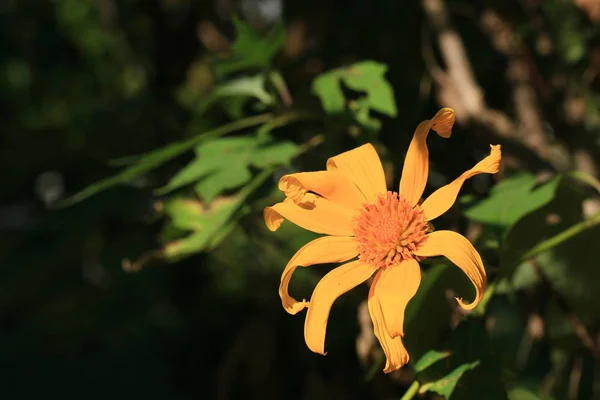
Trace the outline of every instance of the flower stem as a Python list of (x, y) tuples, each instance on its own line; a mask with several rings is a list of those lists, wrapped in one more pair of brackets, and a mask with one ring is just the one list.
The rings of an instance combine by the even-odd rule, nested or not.
[(406, 392), (402, 397), (401, 400), (409, 400), (413, 398), (418, 392), (420, 385), (419, 383), (416, 379), (411, 385)]
[(582, 232), (595, 226), (600, 224), (600, 211), (591, 217), (574, 225), (552, 237), (538, 244), (522, 256), (522, 261), (526, 261), (556, 246)]

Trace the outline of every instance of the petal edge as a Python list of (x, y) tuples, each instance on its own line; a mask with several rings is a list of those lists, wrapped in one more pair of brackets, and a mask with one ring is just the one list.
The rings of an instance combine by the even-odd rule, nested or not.
[(354, 236), (353, 225), (354, 211), (349, 210), (319, 196), (314, 195), (312, 204), (295, 204), (292, 199), (287, 198), (283, 201), (272, 206), (264, 209), (263, 214), (267, 228), (272, 231), (277, 231), (285, 219), (303, 228), (317, 233), (338, 236)]
[(337, 170), (345, 174), (352, 181), (353, 181), (363, 194), (369, 203), (374, 203), (377, 199), (378, 195), (386, 192), (387, 188), (384, 171), (379, 157), (375, 149), (371, 143), (366, 144), (333, 157), (327, 160), (327, 170), (332, 171)]
[(374, 333), (382, 348), (386, 357), (386, 363), (384, 369), (384, 373), (390, 373), (400, 368), (410, 361), (410, 357), (400, 337), (393, 338), (389, 335), (385, 325), (385, 321), (379, 297), (376, 292), (376, 287), (381, 276), (381, 271), (379, 271), (372, 282), (368, 298), (368, 309), (373, 323)]
[(454, 123), (455, 119), (454, 111), (450, 108), (443, 108), (436, 114), (432, 120), (426, 120), (420, 123), (416, 129), (407, 152), (402, 172), (399, 188), (399, 193), (403, 197), (413, 206), (419, 202), (425, 188), (428, 177), (429, 165), (429, 154), (426, 140), (431, 128), (435, 131), (442, 137), (449, 138), (451, 134), (451, 129)]
[(388, 267), (381, 271), (380, 277), (374, 290), (378, 297), (385, 322), (385, 326), (389, 335), (393, 338), (404, 336), (404, 331), (403, 327), (405, 310), (408, 303), (416, 293), (420, 284), (421, 278), (421, 272), (420, 267), (417, 261), (412, 259), (402, 261), (400, 264)]
[(350, 237), (326, 236), (312, 241), (300, 248), (287, 264), (282, 274), (279, 289), (279, 294), (281, 298), (284, 309), (292, 315), (296, 314), (305, 308), (309, 304), (306, 300), (298, 301), (289, 295), (289, 284), (293, 274), (297, 267), (306, 267), (317, 264), (344, 262), (353, 258), (357, 255), (356, 244), (354, 238)]
[(478, 163), (472, 168), (466, 171), (460, 176), (452, 182), (438, 189), (427, 198), (421, 206), (428, 221), (432, 220), (443, 214), (452, 207), (464, 182), (468, 179), (474, 176), (485, 173), (490, 174), (494, 174), (498, 172), (501, 159), (501, 145), (490, 145), (491, 149), (490, 154)]
[(427, 241), (414, 253), (418, 256), (427, 257), (439, 256), (442, 255), (446, 257), (463, 271), (471, 281), (476, 291), (475, 299), (469, 304), (464, 303), (462, 299), (457, 297), (456, 300), (463, 309), (468, 310), (474, 309), (481, 301), (487, 285), (487, 276), (484, 268), (482, 259), (477, 251), (467, 238), (453, 231), (441, 230), (443, 231), (435, 231), (427, 235)]
[(287, 197), (292, 199), (297, 205), (305, 202), (310, 203), (314, 200), (314, 195), (308, 192), (313, 192), (341, 206), (351, 209), (357, 209), (367, 200), (362, 193), (354, 183), (346, 175), (339, 171), (334, 170), (332, 171), (326, 171), (304, 172), (286, 175), (281, 178), (278, 185), (279, 189), (283, 191)]
[(324, 347), (326, 331), (326, 327), (330, 310), (336, 299), (348, 291), (366, 281), (375, 272), (375, 268), (358, 260), (342, 265), (334, 269), (324, 276), (317, 285), (312, 295), (305, 321), (304, 331), (305, 341), (309, 349), (314, 352), (325, 355)]

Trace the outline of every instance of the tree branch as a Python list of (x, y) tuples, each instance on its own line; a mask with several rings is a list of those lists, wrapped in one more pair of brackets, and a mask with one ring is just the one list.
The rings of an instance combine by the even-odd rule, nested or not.
[(543, 127), (543, 121), (540, 115), (535, 92), (529, 83), (529, 75), (526, 61), (516, 53), (509, 61), (510, 66), (507, 72), (507, 76), (513, 87), (513, 99), (517, 116), (516, 122), (504, 113), (489, 107), (484, 99), (483, 90), (476, 80), (464, 45), (461, 38), (452, 26), (449, 13), (444, 0), (422, 0), (423, 8), (432, 28), (437, 35), (440, 50), (446, 69), (444, 78), (434, 77), (439, 86), (439, 101), (444, 105), (450, 105), (456, 110), (457, 120), (482, 127), (493, 136), (505, 141), (516, 142), (533, 154), (541, 161), (561, 170), (560, 161), (553, 158), (551, 142)]

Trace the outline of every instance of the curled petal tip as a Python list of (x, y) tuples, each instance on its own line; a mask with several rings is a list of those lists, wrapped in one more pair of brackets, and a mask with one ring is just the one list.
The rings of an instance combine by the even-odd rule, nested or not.
[(387, 361), (385, 367), (383, 371), (384, 373), (388, 374), (397, 370), (401, 368), (409, 362), (410, 358), (410, 357), (407, 352), (406, 356), (401, 359), (397, 364), (393, 364), (388, 361), (390, 360)]
[(472, 310), (479, 304), (479, 300), (477, 299), (472, 302), (468, 304), (465, 304), (461, 297), (455, 297), (456, 300), (463, 309), (468, 311)]
[(438, 133), (442, 137), (446, 138), (450, 137), (452, 128), (455, 122), (455, 113), (453, 109), (449, 108), (443, 108), (434, 116), (432, 129)]
[(292, 315), (294, 315), (298, 313), (309, 306), (309, 302), (304, 299), (302, 301), (289, 304), (290, 303), (284, 303), (283, 306), (286, 312), (287, 312)]
[(297, 204), (301, 202), (307, 193), (307, 190), (299, 183), (297, 179), (288, 175), (285, 175), (279, 180), (278, 187), (284, 193), (286, 197), (291, 199)]
[(496, 174), (499, 170), (499, 166), (501, 159), (502, 155), (501, 154), (501, 146), (499, 145), (490, 145), (491, 150), (490, 151), (490, 155), (489, 159), (490, 163), (489, 169), (489, 173)]
[(491, 145), (490, 143), (490, 155), (495, 156), (500, 158), (501, 156), (501, 145)]
[(276, 231), (280, 227), (284, 220), (282, 216), (270, 207), (265, 207), (263, 214), (267, 228), (272, 232)]

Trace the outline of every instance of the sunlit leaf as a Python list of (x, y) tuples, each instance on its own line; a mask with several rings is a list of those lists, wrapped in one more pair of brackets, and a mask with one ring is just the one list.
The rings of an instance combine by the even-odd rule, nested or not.
[(464, 214), (467, 218), (486, 224), (498, 227), (503, 229), (507, 229), (525, 215), (541, 207), (551, 201), (555, 195), (560, 179), (556, 177), (536, 188), (536, 179), (534, 175), (530, 174), (521, 174), (516, 176), (503, 180), (492, 189), (489, 197), (465, 209)]
[(263, 168), (272, 165), (287, 164), (299, 148), (294, 143), (286, 141), (277, 142), (254, 135), (219, 139), (199, 145), (196, 149), (196, 158), (176, 175), (171, 180), (165, 187), (159, 189), (158, 193), (164, 194), (189, 184), (195, 183), (194, 189), (198, 195), (208, 202), (224, 191), (236, 188), (248, 182), (253, 177), (248, 167), (253, 166)]
[(201, 202), (183, 198), (178, 198), (165, 202), (164, 209), (166, 214), (171, 220), (173, 225), (181, 229), (193, 231), (192, 234), (182, 239), (176, 240), (167, 244), (164, 249), (165, 258), (169, 259), (204, 250), (210, 244), (212, 239), (226, 224), (236, 210), (240, 207), (241, 202), (239, 197), (234, 196), (229, 198), (224, 198), (214, 202), (208, 207)]
[(168, 260), (177, 259), (195, 253), (212, 249), (220, 243), (235, 227), (236, 221), (248, 212), (245, 202), (249, 195), (259, 187), (272, 173), (273, 169), (265, 169), (249, 183), (232, 196), (217, 198), (209, 204), (188, 198), (179, 197), (166, 201), (164, 205), (164, 211), (173, 226), (184, 231), (192, 231), (188, 236), (168, 242), (164, 247), (161, 253), (164, 258)]
[[(158, 190), (158, 193), (163, 194), (195, 182), (202, 178), (208, 182), (202, 188), (206, 189), (204, 200), (209, 202), (223, 190), (237, 187), (248, 181), (251, 177), (247, 161), (249, 154), (257, 144), (255, 138), (245, 136), (243, 137), (222, 138), (196, 146), (196, 158), (174, 176), (166, 186)], [(210, 190), (213, 186), (214, 193)]]
[[(392, 87), (384, 77), (388, 66), (374, 61), (363, 61), (344, 68), (334, 69), (319, 76), (313, 81), (312, 88), (313, 93), (319, 97), (323, 108), (328, 114), (340, 114), (347, 110), (353, 114), (356, 121), (366, 128), (376, 131), (382, 126), (380, 121), (370, 116), (372, 110), (392, 117), (396, 116), (397, 111)], [(347, 100), (342, 89), (342, 84), (352, 90), (364, 95), (356, 100)]]
[(254, 76), (244, 77), (233, 80), (219, 86), (213, 91), (213, 96), (218, 97), (238, 96), (243, 97), (253, 97), (265, 104), (271, 104), (273, 101), (273, 96), (265, 90), (265, 79), (264, 75), (260, 74)]
[(340, 78), (340, 74), (338, 70), (334, 70), (323, 74), (314, 79), (312, 86), (313, 93), (317, 95), (321, 101), (321, 104), (326, 113), (332, 114), (339, 113), (343, 111), (345, 107), (345, 97), (339, 83)]
[(396, 116), (397, 111), (395, 103), (393, 90), (390, 84), (385, 78), (385, 74), (388, 69), (386, 65), (372, 61), (364, 61), (355, 64), (345, 69), (341, 75), (343, 82), (351, 89), (360, 92), (365, 92), (367, 96), (366, 102), (371, 109), (392, 117)]
[(356, 120), (358, 122), (363, 126), (371, 130), (377, 131), (377, 130), (381, 129), (381, 122), (375, 118), (370, 115), (371, 106), (368, 98), (362, 98), (357, 101), (349, 101), (349, 108), (353, 113)]
[(299, 150), (298, 146), (294, 143), (289, 141), (274, 141), (262, 145), (250, 156), (250, 162), (253, 166), (261, 168), (273, 165), (288, 165), (290, 161)]

